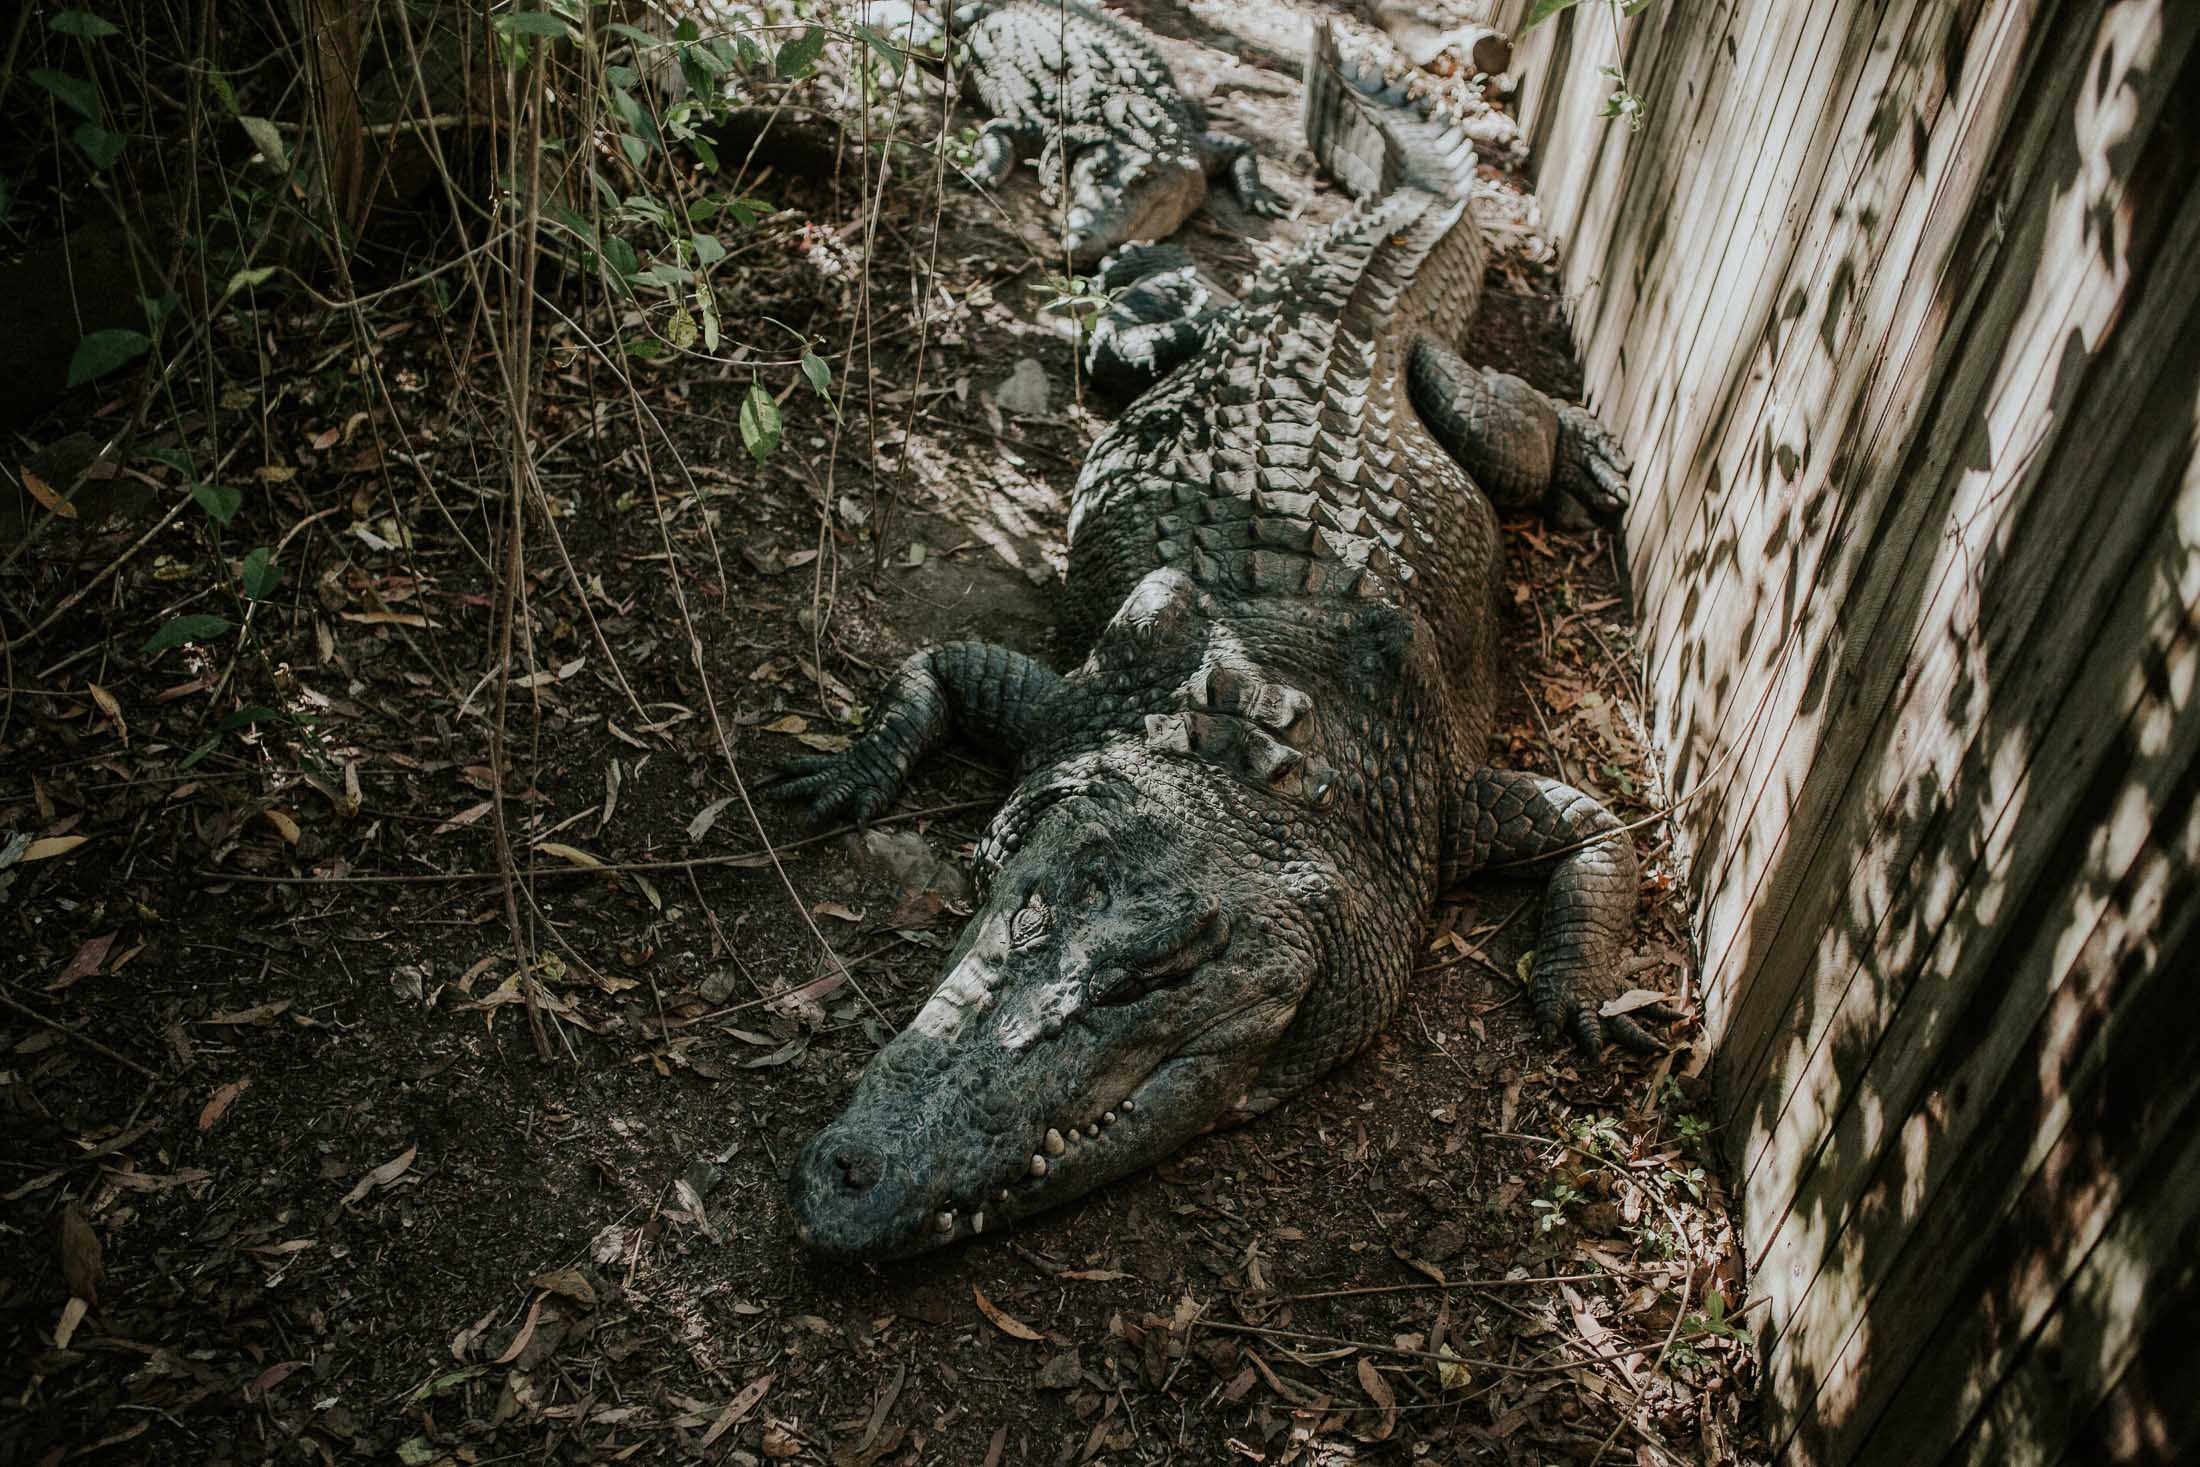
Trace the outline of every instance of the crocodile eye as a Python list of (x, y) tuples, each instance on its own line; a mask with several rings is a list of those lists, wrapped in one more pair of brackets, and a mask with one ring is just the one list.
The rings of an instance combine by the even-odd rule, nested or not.
[(1219, 956), (1228, 945), (1230, 925), (1217, 904), (1209, 904), (1189, 912), (1153, 936), (1146, 952), (1096, 978), (1092, 1001), (1100, 1005), (1117, 1005), (1133, 1002), (1157, 990), (1178, 985), (1193, 977), (1205, 964)]
[(1034, 889), (1028, 902), (1012, 916), (1009, 926), (1009, 934), (1012, 945), (1025, 946), (1042, 938), (1051, 926), (1051, 910), (1040, 892)]

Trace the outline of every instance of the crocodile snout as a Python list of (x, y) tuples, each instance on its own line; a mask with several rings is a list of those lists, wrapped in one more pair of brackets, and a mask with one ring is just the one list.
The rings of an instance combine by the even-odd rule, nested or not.
[(843, 1256), (874, 1253), (909, 1226), (910, 1189), (905, 1169), (879, 1147), (858, 1137), (829, 1129), (811, 1140), (799, 1154), (790, 1182), (798, 1236), (809, 1247), (821, 1253)]

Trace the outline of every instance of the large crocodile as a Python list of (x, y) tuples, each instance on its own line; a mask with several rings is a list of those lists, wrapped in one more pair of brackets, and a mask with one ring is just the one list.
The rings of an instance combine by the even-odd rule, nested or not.
[[(948, 36), (962, 44), (960, 74), (966, 94), (993, 115), (978, 135), (973, 177), (993, 187), (1005, 182), (1021, 160), (1040, 155), (1042, 175), (1052, 183), (1068, 168), (1062, 246), (1075, 264), (1090, 265), (1124, 242), (1167, 237), (1203, 204), (1211, 178), (1225, 171), (1237, 199), (1252, 213), (1274, 216), (1285, 212), (1287, 202), (1262, 184), (1251, 143), (1207, 128), (1203, 110), (1182, 92), (1153, 42), (1133, 26), (1082, 0), (975, 0), (952, 9), (946, 23)], [(873, 18), (919, 47), (939, 33), (926, 5), (901, 3), (872, 7)]]
[(1359, 200), (1348, 217), (1176, 345), (1188, 359), (1100, 436), (1075, 491), (1061, 632), (1084, 662), (1065, 677), (1017, 651), (964, 641), (917, 653), (892, 676), (860, 741), (843, 756), (797, 761), (782, 786), (821, 819), (881, 813), (918, 759), (958, 731), (1014, 756), (1019, 782), (976, 852), (983, 897), (929, 1002), (871, 1062), (846, 1110), (802, 1149), (791, 1182), (798, 1237), (827, 1255), (888, 1258), (986, 1230), (1155, 1163), (1202, 1131), (1258, 1115), (1363, 1048), (1392, 1017), (1439, 890), (1491, 864), (1548, 871), (1530, 998), (1543, 1031), (1650, 1045), (1642, 1029), (1581, 1004), (1575, 980), (1610, 970), (1637, 898), (1632, 841), (1594, 799), (1550, 779), (1486, 764), (1498, 678), (1499, 503), (1611, 512), (1625, 492), (1625, 459), (1592, 417), (1449, 352), (1476, 310), (1485, 256), (1466, 203), (1474, 159), (1466, 142), (1366, 76), (1343, 73), (1322, 27), (1309, 70), (1308, 135), (1317, 157)]

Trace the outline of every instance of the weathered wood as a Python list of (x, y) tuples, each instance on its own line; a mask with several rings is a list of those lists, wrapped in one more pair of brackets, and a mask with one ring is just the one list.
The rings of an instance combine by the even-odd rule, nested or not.
[[(1623, 30), (1630, 82), (1653, 100), (1643, 134), (1597, 122), (1614, 45), (1601, 15), (1534, 32), (1515, 57), (1548, 221), (1567, 246), (1566, 278), (1591, 397), (1635, 448), (1639, 500), (1629, 526), (1659, 719), (1679, 789), (1713, 774), (1689, 810), (1711, 1032), (1720, 1043), (1778, 1443), (1794, 1461), (2053, 1460), (2068, 1442), (2164, 1442), (2162, 1383), (2136, 1362), (2194, 1359), (2163, 1341), (2154, 1306), (2109, 1310), (2141, 1278), (2186, 1298), (2197, 1197), (2168, 1138), (2200, 1066), (2192, 1025), (2178, 1026), (2162, 955), (2191, 905), (2192, 636), (2200, 605), (2200, 512), (2192, 501), (2200, 375), (2200, 202), (2198, 9), (2157, 0), (1896, 0), (1812, 8), (1746, 0), (1710, 8), (1656, 7)], [(2110, 1395), (2138, 1416), (2112, 1427)]]
[[(1970, 547), (1946, 557), (1941, 590), (1919, 618), (1920, 625), (1959, 631), (1924, 649), (1883, 648), (1881, 655), (1915, 671), (1875, 733), (1874, 775), (1849, 793), (1848, 806), (1870, 822), (1862, 835), (1822, 848), (1822, 878), (1864, 898), (1833, 923), (1845, 936), (1834, 951), (1815, 928), (1821, 966), (1841, 987), (1833, 1003), (1815, 1003), (1790, 1031), (1792, 1051), (1810, 1045), (1810, 1058), (1783, 1067), (1787, 1112), (1762, 1134), (1749, 1166), (1749, 1186), (1761, 1189), (1767, 1173), (1789, 1172), (1853, 1091), (1827, 1063), (1824, 1038), (1837, 1027), (1869, 1030), (1883, 1020), (1888, 1001), (1860, 980), (1867, 971), (1923, 967), (1935, 929), (1921, 920), (1912, 952), (1902, 923), (1914, 906), (1899, 888), (1918, 853), (1951, 848), (1970, 835), (1937, 824), (1960, 785), (1969, 800), (1992, 794), (2003, 802), (2047, 772), (2015, 761), (2033, 752), (1981, 747), (1996, 725), (1976, 715), (1952, 726), (1944, 712), (1958, 697), (1989, 703), (2008, 728), (2036, 729), (2070, 677), (2086, 665), (2099, 628), (2084, 615), (2089, 599), (2114, 594), (2149, 536), (2168, 532), (2140, 491), (2182, 465), (2191, 449), (2159, 398), (2150, 413), (2145, 369), (2175, 347), (2191, 318), (2191, 296), (2166, 283), (2150, 293), (2160, 308), (2125, 328), (2086, 373), (2073, 373), (2034, 404), (2034, 422), (2056, 426), (2061, 436), (2002, 453), (2030, 468), (1984, 486), (2016, 533), (2005, 545)], [(2186, 208), (2175, 230), (2142, 243), (2137, 265), (2180, 259), (2200, 244), (2200, 209)], [(2130, 489), (2111, 517), (2066, 490), (2071, 481), (2109, 464)], [(1978, 551), (1990, 552), (1995, 568), (1992, 605), (1982, 611), (1966, 580)], [(1997, 876), (2033, 852), (1989, 852)], [(1889, 1071), (1874, 1069), (1874, 1094), (1888, 1099)], [(1778, 1210), (1784, 1194), (1759, 1190), (1757, 1205)], [(1978, 503), (1956, 508), (1958, 522), (1979, 523)], [(2118, 457), (2102, 459), (2099, 443), (2117, 444)], [(1899, 858), (1882, 874), (1876, 860), (1890, 852)], [(1878, 907), (1877, 922), (1860, 922), (1858, 912)], [(1995, 807), (1985, 803), (1981, 826), (1991, 825)], [(2134, 626), (2131, 634), (2161, 635), (2161, 629)], [(2033, 628), (2051, 608), (2054, 614), (2036, 637)], [(1923, 787), (1938, 793), (1920, 801), (1910, 793)]]

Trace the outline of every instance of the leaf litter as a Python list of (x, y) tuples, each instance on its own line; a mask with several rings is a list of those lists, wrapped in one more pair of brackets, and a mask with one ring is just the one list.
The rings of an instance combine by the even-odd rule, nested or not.
[[(1083, 400), (1063, 337), (1013, 304), (1032, 266), (979, 199), (897, 178), (868, 237), (855, 184), (778, 178), (787, 229), (733, 267), (748, 297), (835, 355), (855, 298), (817, 262), (855, 256), (881, 280), (932, 275), (948, 303), (917, 330), (876, 342), (871, 373), (832, 363), (841, 426), (812, 393), (767, 401), (781, 448), (758, 465), (739, 447), (749, 382), (634, 369), (696, 473), (654, 485), (631, 435), (579, 433), (542, 468), (571, 506), (572, 577), (546, 559), (527, 589), (531, 658), (510, 680), (528, 751), (503, 793), (539, 954), (512, 952), (494, 870), (496, 781), (482, 762), (483, 672), (494, 586), (417, 485), (370, 489), (350, 458), (388, 419), (306, 380), (264, 404), (281, 453), (234, 515), (348, 509), (297, 542), (253, 620), (282, 652), (266, 701), (300, 717), (245, 725), (195, 760), (231, 665), (197, 644), (62, 667), (2, 739), (31, 787), (0, 796), (0, 895), (43, 917), (20, 962), (50, 1014), (0, 1014), (27, 1167), (1, 1194), (30, 1266), (0, 1285), (32, 1434), (151, 1460), (481, 1461), (1044, 1462), (1756, 1460), (1747, 1284), (1727, 1214), (1700, 1048), (1599, 1069), (1532, 1039), (1520, 999), (1526, 889), (1491, 883), (1443, 910), (1403, 1011), (1370, 1053), (1252, 1128), (1204, 1139), (1150, 1174), (975, 1245), (880, 1270), (821, 1267), (792, 1248), (780, 1189), (791, 1150), (832, 1113), (889, 1027), (921, 1003), (969, 897), (962, 870), (1003, 777), (979, 758), (941, 761), (868, 833), (813, 843), (777, 808), (756, 829), (716, 741), (722, 723), (748, 790), (780, 758), (846, 747), (869, 690), (915, 645), (976, 634), (1046, 652), (1068, 484), (1106, 408)], [(1658, 790), (1633, 681), (1624, 584), (1607, 538), (1510, 524), (1515, 595), (1505, 630), (1521, 687), (1499, 712), (1506, 759), (1588, 784), (1630, 820), (1653, 812)], [(1490, 168), (1494, 290), (1476, 350), (1550, 389), (1574, 392), (1546, 244), (1527, 230), (1517, 175)], [(1633, 971), (1598, 999), (1615, 1012), (1695, 1004), (1676, 863), (1651, 825)], [(501, 490), (461, 466), (478, 429), (428, 406), (492, 392), (493, 367), (399, 331), (372, 338), (380, 369), (418, 381), (419, 429), (455, 446), (431, 471), (485, 504)], [(1247, 134), (1289, 136), (1291, 97), (1230, 82), (1259, 72), (1204, 44), (1182, 5), (1146, 8), (1177, 72)], [(1341, 206), (1272, 154), (1303, 218), (1263, 237), (1220, 199), (1183, 240), (1227, 280)], [(560, 327), (545, 325), (546, 428), (584, 429), (589, 386)], [(149, 561), (115, 581), (140, 639), (163, 624), (173, 584)], [(325, 322), (268, 315), (270, 351), (311, 352)], [(1011, 362), (1023, 383), (995, 424), (985, 394)], [(633, 863), (738, 855), (726, 864), (636, 872)], [(551, 1061), (528, 1043), (525, 1007), (545, 1020)], [(689, 661), (682, 604), (695, 615), (705, 662)], [(1036, 222), (1035, 192), (1017, 183), (1006, 206)]]

